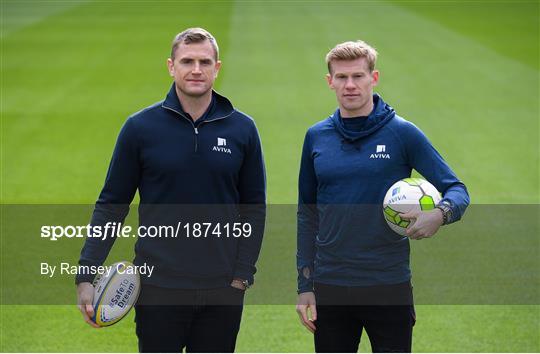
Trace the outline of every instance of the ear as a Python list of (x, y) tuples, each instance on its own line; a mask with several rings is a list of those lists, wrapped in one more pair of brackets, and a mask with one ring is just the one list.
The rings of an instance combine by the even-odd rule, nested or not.
[(327, 81), (329, 87), (333, 90), (334, 90), (333, 79), (331, 74), (326, 74), (325, 77)]
[(174, 64), (173, 60), (170, 58), (168, 58), (167, 61), (167, 65), (170, 76), (173, 77), (174, 75), (174, 69), (173, 71)]
[(380, 74), (378, 70), (374, 70), (372, 74), (372, 82), (373, 86), (376, 86), (378, 84), (379, 80), (379, 76)]
[(219, 60), (218, 60), (215, 65), (216, 75), (215, 73), (215, 78), (219, 77), (218, 76), (219, 71), (221, 67), (222, 62)]

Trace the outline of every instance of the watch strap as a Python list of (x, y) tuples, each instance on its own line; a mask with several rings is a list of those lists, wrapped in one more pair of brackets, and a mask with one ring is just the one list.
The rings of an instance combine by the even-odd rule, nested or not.
[(443, 225), (446, 225), (452, 222), (452, 209), (450, 203), (446, 201), (442, 201), (435, 207), (442, 211), (443, 221)]

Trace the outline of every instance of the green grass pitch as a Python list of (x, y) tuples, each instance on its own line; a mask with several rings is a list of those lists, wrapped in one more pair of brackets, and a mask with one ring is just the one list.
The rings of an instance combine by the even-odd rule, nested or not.
[[(165, 67), (172, 35), (189, 26), (204, 26), (218, 38), (223, 66), (216, 86), (241, 110), (253, 116), (261, 133), (267, 166), (269, 203), (295, 203), (300, 150), (306, 128), (333, 112), (336, 99), (326, 86), (324, 56), (335, 43), (361, 38), (374, 45), (380, 53), (381, 80), (378, 91), (401, 115), (419, 125), (468, 187), (474, 204), (539, 204), (539, 1), (442, 1), (438, 2), (398, 1), (236, 1), (192, 2), (152, 1), (116, 2), (94, 1), (1, 1), (1, 204), (32, 203), (46, 204), (93, 203), (100, 191), (118, 130), (128, 115), (163, 98), (171, 82)], [(419, 305), (412, 349), (419, 352), (540, 352), (540, 305), (519, 306)], [(93, 352), (98, 351), (135, 352), (137, 348), (132, 314), (114, 327), (94, 331), (82, 321), (75, 306), (2, 306), (0, 316), (0, 352)], [(246, 305), (237, 345), (237, 351), (313, 352), (312, 338), (300, 324), (292, 305)], [(361, 351), (370, 351), (368, 340), (362, 340)]]

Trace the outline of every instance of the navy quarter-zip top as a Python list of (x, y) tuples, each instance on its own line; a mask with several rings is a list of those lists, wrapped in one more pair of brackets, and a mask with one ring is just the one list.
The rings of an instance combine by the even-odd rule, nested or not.
[[(96, 203), (91, 225), (101, 225), (114, 221), (124, 221), (137, 189), (140, 197), (139, 216), (139, 225), (153, 225), (163, 218), (163, 212), (172, 214), (173, 206), (184, 205), (184, 210), (194, 209), (218, 211), (223, 217), (237, 216), (239, 221), (251, 223), (254, 233), (248, 238), (236, 238), (228, 240), (202, 239), (179, 237), (173, 240), (139, 237), (135, 247), (135, 264), (146, 263), (157, 266), (151, 278), (142, 278), (143, 283), (172, 288), (207, 288), (227, 286), (233, 278), (245, 279), (252, 282), (264, 230), (266, 191), (265, 171), (260, 139), (253, 119), (234, 108), (227, 98), (213, 92), (211, 103), (201, 118), (194, 122), (182, 108), (173, 84), (165, 99), (130, 116), (121, 129), (109, 167), (104, 186)], [(84, 265), (102, 265), (116, 239), (110, 237), (103, 241), (96, 238), (88, 238), (82, 250), (79, 264)], [(91, 281), (92, 276), (77, 275), (76, 282)], [(160, 213), (151, 210), (150, 206), (162, 206)], [(258, 205), (247, 209), (241, 205)], [(192, 218), (191, 222), (205, 222)]]

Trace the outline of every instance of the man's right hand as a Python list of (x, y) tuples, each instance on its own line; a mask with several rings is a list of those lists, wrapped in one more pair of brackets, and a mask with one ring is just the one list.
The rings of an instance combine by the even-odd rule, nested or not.
[(297, 303), (296, 310), (300, 318), (301, 323), (311, 332), (314, 333), (316, 328), (313, 322), (317, 320), (316, 301), (314, 292), (307, 292), (299, 294)]
[(96, 324), (91, 319), (94, 315), (94, 311), (92, 303), (93, 303), (94, 289), (92, 284), (88, 282), (83, 282), (77, 285), (78, 308), (81, 312), (84, 319), (88, 324), (95, 328), (101, 328)]

